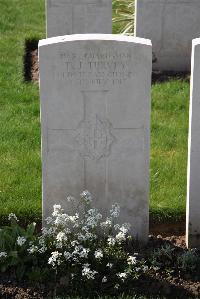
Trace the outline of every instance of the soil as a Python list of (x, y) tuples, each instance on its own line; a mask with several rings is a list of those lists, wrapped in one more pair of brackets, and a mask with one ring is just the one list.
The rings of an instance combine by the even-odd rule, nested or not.
[(38, 57), (38, 51), (37, 49), (31, 52), (31, 54), (32, 67), (31, 72), (31, 77), (33, 82), (37, 82), (38, 84), (39, 80), (39, 72)]
[(150, 217), (150, 234), (157, 235), (162, 234), (163, 237), (169, 237), (173, 235), (177, 235), (177, 236), (186, 234), (185, 233), (186, 227), (186, 222), (185, 220), (177, 221), (177, 222), (153, 223), (153, 222)]
[(32, 81), (36, 83), (40, 82), (39, 81), (39, 74), (38, 55), (38, 40), (34, 39), (36, 40), (26, 40), (25, 44), (24, 63), (24, 80), (27, 82)]

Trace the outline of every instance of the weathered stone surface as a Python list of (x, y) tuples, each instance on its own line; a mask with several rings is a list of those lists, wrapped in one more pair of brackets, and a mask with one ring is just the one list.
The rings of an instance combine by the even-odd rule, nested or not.
[(115, 35), (74, 35), (43, 40), (39, 42), (39, 47), (42, 139), (43, 179), (43, 212), (45, 217), (50, 214), (53, 204), (60, 203), (66, 210), (68, 206), (66, 198), (69, 194), (78, 198), (81, 191), (88, 189), (94, 196), (94, 203), (104, 214), (115, 201), (122, 205), (121, 222), (130, 222), (132, 226), (132, 233), (145, 242), (147, 238), (148, 228), (149, 162), (150, 108), (151, 65), (152, 55), (151, 42), (147, 40)]
[(190, 66), (192, 39), (196, 38), (200, 36), (200, 23), (199, 19), (200, 11), (200, 0), (136, 0), (136, 12), (135, 35), (139, 37), (148, 38), (152, 40), (153, 52), (153, 56), (155, 63), (153, 63), (153, 70), (170, 71), (190, 71)]
[(59, 36), (64, 35), (70, 34), (93, 33), (112, 33), (112, 0), (46, 0), (47, 31), (47, 37)]
[(196, 247), (200, 248), (200, 39), (194, 39), (192, 47), (192, 67), (191, 88), (190, 111), (189, 143), (188, 150), (188, 177), (187, 200), (187, 243), (188, 247)]

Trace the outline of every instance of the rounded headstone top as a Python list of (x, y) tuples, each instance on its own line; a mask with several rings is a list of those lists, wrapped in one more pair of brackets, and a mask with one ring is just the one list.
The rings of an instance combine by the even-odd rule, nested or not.
[(126, 42), (138, 44), (142, 44), (150, 46), (152, 45), (151, 40), (137, 37), (127, 36), (123, 35), (103, 34), (75, 34), (71, 35), (60, 36), (44, 39), (39, 41), (39, 47), (52, 44), (58, 43), (62, 43), (70, 41), (113, 41)]

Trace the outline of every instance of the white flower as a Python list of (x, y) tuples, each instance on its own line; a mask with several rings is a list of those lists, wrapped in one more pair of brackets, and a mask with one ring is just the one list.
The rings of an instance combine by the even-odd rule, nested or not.
[(67, 241), (68, 238), (67, 237), (65, 233), (63, 232), (59, 232), (56, 237), (56, 240), (59, 242)]
[(61, 242), (54, 242), (54, 244), (57, 250), (58, 249), (62, 249), (63, 247), (63, 243)]
[(62, 261), (61, 261), (60, 257), (63, 255), (57, 251), (56, 252), (52, 252), (51, 255), (51, 256), (48, 261), (48, 264), (52, 265), (53, 267), (58, 266), (60, 265)]
[(129, 256), (127, 260), (127, 262), (129, 265), (133, 265), (137, 263), (137, 260), (135, 256)]
[(118, 217), (119, 217), (120, 212), (120, 208), (119, 204), (115, 203), (116, 204), (112, 205), (112, 210), (111, 208), (110, 213), (111, 217), (117, 218)]
[(7, 253), (5, 252), (0, 252), (0, 258), (6, 258), (7, 257)]
[(94, 234), (87, 232), (84, 234), (79, 233), (78, 232), (77, 237), (79, 241), (84, 241), (97, 239), (97, 236)]
[(115, 238), (111, 237), (108, 237), (108, 244), (109, 246), (113, 246), (117, 243), (116, 242)]
[(34, 245), (30, 245), (32, 246), (28, 249), (26, 250), (31, 254), (32, 254), (38, 251), (38, 247)]
[(64, 255), (65, 259), (68, 260), (72, 258), (72, 254), (70, 252), (66, 252), (65, 250)]
[(113, 287), (116, 289), (117, 289), (121, 286), (118, 284), (117, 284)]
[(69, 216), (69, 221), (72, 223), (78, 222), (77, 221), (79, 218), (79, 214), (77, 213), (73, 216)]
[(62, 213), (63, 209), (62, 211), (61, 205), (56, 205), (56, 203), (53, 207), (53, 211), (54, 210), (52, 214), (53, 217), (57, 217), (58, 215)]
[(38, 252), (42, 254), (43, 253), (47, 251), (49, 249), (45, 246), (44, 246), (40, 248), (39, 247)]
[(108, 263), (106, 266), (110, 268), (114, 267), (113, 266), (113, 264), (112, 263)]
[(103, 258), (103, 253), (101, 249), (99, 249), (95, 251), (94, 255), (96, 259), (100, 259)]
[(74, 260), (76, 261), (77, 259), (77, 257), (83, 258), (87, 258), (88, 256), (88, 254), (90, 250), (83, 247), (84, 246), (79, 245), (77, 246), (76, 246), (72, 254)]
[(122, 232), (120, 231), (116, 236), (116, 238), (117, 242), (121, 243), (121, 242), (126, 240), (126, 235)]
[(64, 232), (66, 233), (64, 234), (70, 234), (71, 232), (72, 231), (68, 228), (65, 228)]
[(45, 243), (45, 241), (43, 235), (38, 238), (39, 242), (40, 247), (41, 246), (38, 250), (38, 252), (42, 254), (42, 253), (46, 252), (48, 248), (47, 247)]
[(71, 242), (71, 246), (73, 247), (80, 244), (79, 243), (77, 240), (75, 240)]
[(107, 281), (107, 277), (105, 275), (102, 279), (102, 283), (106, 283)]
[(98, 220), (102, 219), (102, 214), (99, 213), (98, 210), (93, 208), (93, 209), (88, 210), (88, 213), (87, 211), (88, 215), (92, 216)]
[(78, 233), (77, 236), (78, 240), (81, 241), (86, 241), (87, 240), (86, 236), (80, 233)]
[(120, 243), (123, 241), (124, 241), (128, 238), (127, 234), (130, 228), (130, 224), (128, 223), (123, 224), (120, 228), (120, 226), (115, 226), (115, 228), (119, 229), (119, 233), (116, 236), (116, 241)]
[(47, 217), (45, 221), (46, 221), (47, 225), (52, 224), (53, 220), (53, 218), (51, 217)]
[(147, 266), (143, 266), (143, 271), (146, 272), (148, 271), (149, 267)]
[(53, 227), (47, 228), (43, 227), (42, 230), (43, 237), (44, 236), (50, 236), (54, 234), (55, 230), (55, 228)]
[(127, 273), (123, 272), (125, 273), (118, 273), (117, 275), (123, 282), (127, 277)]
[(43, 246), (44, 246), (45, 242), (43, 235), (42, 237), (41, 235), (38, 239), (40, 245)]
[(101, 223), (100, 226), (103, 228), (108, 228), (112, 226), (112, 220), (109, 218), (107, 218), (106, 221)]
[[(82, 231), (87, 232), (88, 232), (89, 228), (87, 225), (85, 225), (83, 226), (82, 227)], [(83, 222), (81, 223), (83, 224)]]
[(95, 274), (99, 273), (97, 271), (93, 271), (88, 267), (91, 265), (87, 264), (84, 264), (83, 267), (82, 272), (82, 276), (84, 276), (88, 279), (90, 279), (94, 280), (95, 278)]
[(89, 228), (95, 228), (98, 224), (99, 220), (102, 219), (102, 214), (99, 213), (97, 209), (90, 209), (90, 211), (89, 209), (85, 215), (86, 219), (85, 217), (85, 224), (86, 224), (85, 226)]
[(130, 224), (128, 223), (124, 223), (119, 229), (123, 234), (127, 234), (130, 229)]
[(56, 218), (54, 222), (55, 225), (58, 226), (65, 226), (67, 221), (68, 221), (69, 217), (67, 214), (57, 214)]
[(119, 224), (115, 224), (114, 227), (115, 230), (119, 230), (120, 229), (120, 225)]
[(89, 240), (93, 240), (97, 239), (97, 235), (87, 232), (85, 235), (88, 241)]
[(10, 213), (8, 216), (8, 219), (9, 221), (14, 220), (17, 222), (19, 221), (17, 217), (14, 213)]
[(92, 201), (92, 197), (91, 193), (87, 190), (83, 191), (80, 195), (81, 197), (85, 202), (86, 204), (90, 204)]
[(88, 252), (89, 254), (90, 249), (82, 248), (82, 251), (80, 251), (79, 256), (82, 258), (87, 258), (88, 256)]
[(137, 272), (141, 271), (141, 268), (140, 267), (136, 267), (135, 270)]
[(17, 243), (17, 245), (21, 246), (26, 242), (26, 238), (22, 237), (18, 237), (16, 241)]

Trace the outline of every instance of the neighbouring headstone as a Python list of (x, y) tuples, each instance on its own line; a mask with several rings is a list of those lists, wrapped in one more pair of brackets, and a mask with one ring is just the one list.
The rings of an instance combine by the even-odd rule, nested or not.
[(196, 38), (200, 36), (200, 0), (136, 0), (136, 12), (135, 31), (135, 35), (139, 37), (148, 38), (152, 40), (153, 52), (153, 69), (160, 71), (190, 71), (191, 48), (192, 44), (192, 39)]
[(46, 4), (47, 28), (47, 37), (52, 37), (71, 34), (94, 33), (112, 33), (112, 0), (46, 0)]
[(69, 194), (77, 198), (82, 190), (89, 190), (94, 196), (94, 205), (105, 214), (114, 202), (118, 202), (121, 207), (121, 222), (129, 222), (132, 226), (132, 233), (141, 240), (146, 241), (148, 234), (149, 154), (150, 120), (150, 99), (152, 60), (152, 53), (151, 42), (148, 40), (115, 35), (96, 35), (73, 35), (42, 40), (39, 44), (40, 80), (41, 110), (42, 135), (43, 189), (43, 214), (45, 219), (51, 213), (53, 204), (60, 203), (67, 211), (68, 203), (66, 198)]
[(196, 247), (200, 248), (200, 38), (193, 40), (192, 48), (192, 65), (191, 88), (190, 111), (189, 140), (188, 153), (188, 177), (187, 200), (187, 230), (186, 238), (188, 247)]

